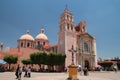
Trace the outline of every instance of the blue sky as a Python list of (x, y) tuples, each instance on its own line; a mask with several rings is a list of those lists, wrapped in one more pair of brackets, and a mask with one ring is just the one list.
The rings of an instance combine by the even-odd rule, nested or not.
[(71, 13), (73, 13), (74, 17), (75, 25), (77, 25), (80, 21), (84, 21), (83, 20), (87, 22), (87, 32), (92, 35), (96, 38), (97, 46), (97, 51), (98, 57), (105, 58), (120, 57), (120, 4), (120, 0), (0, 0), (0, 43), (1, 41), (4, 45), (4, 49), (6, 47), (16, 47), (17, 45), (17, 41), (21, 35), (25, 34), (27, 29), (31, 30), (30, 31), (30, 34), (34, 37), (36, 37), (38, 33), (39, 33), (41, 28), (45, 28), (45, 32), (48, 37), (50, 41), (50, 44), (55, 44), (57, 43), (58, 33), (59, 22), (60, 18), (60, 15), (64, 10), (67, 3), (68, 7), (68, 8)]

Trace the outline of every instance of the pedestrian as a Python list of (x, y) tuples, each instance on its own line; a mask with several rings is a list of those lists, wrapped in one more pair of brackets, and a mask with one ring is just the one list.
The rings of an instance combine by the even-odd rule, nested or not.
[(25, 77), (29, 76), (28, 75), (28, 67), (26, 65), (25, 70), (24, 78)]
[(114, 68), (113, 66), (115, 72), (117, 72), (117, 68), (118, 70), (117, 64), (114, 64)]
[(80, 75), (83, 75), (83, 71), (81, 67), (79, 71)]
[(64, 71), (67, 72), (67, 68), (65, 66)]
[(29, 67), (28, 70), (28, 76), (30, 79), (31, 75), (31, 67)]
[(20, 67), (19, 70), (19, 79), (21, 79), (22, 71), (22, 67)]
[(16, 75), (16, 79), (20, 78), (19, 77), (19, 67), (20, 69), (19, 65), (20, 64), (18, 64), (15, 74)]
[(84, 72), (84, 76), (87, 76), (88, 75), (88, 71), (87, 67), (83, 70)]

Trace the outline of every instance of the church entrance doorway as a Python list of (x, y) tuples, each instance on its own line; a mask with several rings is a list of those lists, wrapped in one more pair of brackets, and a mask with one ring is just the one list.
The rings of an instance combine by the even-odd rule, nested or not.
[(85, 60), (85, 66), (88, 70), (89, 68), (89, 61), (87, 60)]

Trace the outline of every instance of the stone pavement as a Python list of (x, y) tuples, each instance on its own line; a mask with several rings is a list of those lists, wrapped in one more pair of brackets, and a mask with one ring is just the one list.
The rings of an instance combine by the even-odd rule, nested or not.
[[(79, 75), (79, 72), (78, 75), (79, 80), (120, 80), (120, 72), (114, 73), (116, 72), (89, 72), (89, 76), (87, 76)], [(22, 75), (22, 79), (20, 80), (66, 80), (68, 76), (68, 73), (36, 73), (32, 72), (32, 77), (30, 78), (25, 78), (23, 77), (24, 73), (23, 71)], [(15, 78), (15, 72), (2, 72), (4, 73), (0, 73), (0, 80), (18, 80), (16, 79)]]

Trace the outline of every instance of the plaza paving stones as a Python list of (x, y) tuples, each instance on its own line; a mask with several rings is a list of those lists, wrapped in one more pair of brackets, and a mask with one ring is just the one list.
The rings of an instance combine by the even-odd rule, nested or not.
[[(79, 75), (79, 72), (78, 75), (79, 80), (120, 80), (120, 72), (114, 73), (116, 72), (89, 72), (89, 75), (87, 76)], [(20, 80), (66, 80), (68, 76), (68, 73), (36, 73), (32, 72), (32, 74), (31, 78), (25, 78), (23, 77), (24, 73), (23, 71), (22, 75), (22, 79)], [(14, 78), (17, 78), (15, 76), (15, 72), (2, 72), (4, 73), (0, 73), (0, 80), (18, 80)]]

